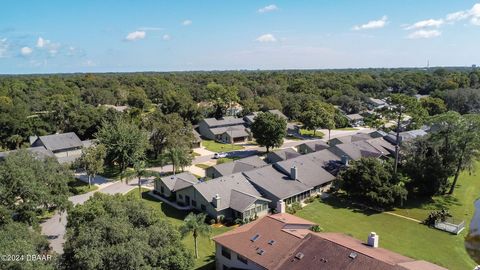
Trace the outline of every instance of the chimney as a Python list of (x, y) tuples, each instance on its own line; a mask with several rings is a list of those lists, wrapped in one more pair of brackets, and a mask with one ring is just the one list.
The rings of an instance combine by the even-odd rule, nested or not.
[(286, 206), (284, 201), (282, 200), (278, 200), (280, 201), (277, 201), (276, 211), (279, 213), (285, 213), (286, 211)]
[(346, 166), (348, 166), (348, 159), (349, 159), (346, 155), (342, 155), (341, 158), (341, 163)]
[(221, 197), (220, 198), (219, 194), (215, 194), (215, 197), (213, 199), (213, 206), (216, 208), (219, 206)]
[(371, 232), (369, 236), (368, 237), (367, 245), (374, 248), (378, 248), (379, 242), (379, 237), (375, 232)]
[(291, 180), (297, 180), (298, 176), (298, 168), (296, 166), (292, 166), (291, 169), (290, 176)]

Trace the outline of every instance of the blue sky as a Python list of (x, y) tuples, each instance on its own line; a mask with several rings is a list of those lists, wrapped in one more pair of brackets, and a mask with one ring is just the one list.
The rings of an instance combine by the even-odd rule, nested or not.
[(0, 5), (0, 74), (30, 73), (142, 71), (265, 69), (395, 67), (424, 67), (429, 59), (431, 66), (462, 66), (480, 63), (480, 1), (416, 0), (395, 0), (275, 1), (217, 0), (133, 1), (55, 0), (43, 1), (1, 0)]

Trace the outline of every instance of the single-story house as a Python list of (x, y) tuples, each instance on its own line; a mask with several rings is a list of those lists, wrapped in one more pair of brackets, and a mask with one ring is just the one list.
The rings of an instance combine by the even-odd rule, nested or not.
[(82, 141), (79, 138), (73, 131), (68, 133), (57, 134), (35, 137), (31, 137), (30, 140), (34, 142), (30, 145), (33, 147), (43, 147), (48, 150), (51, 151), (60, 163), (69, 163), (74, 161), (81, 156), (83, 147), (89, 147), (93, 144), (90, 140)]
[(375, 109), (379, 109), (388, 106), (388, 104), (385, 100), (374, 98), (369, 98), (367, 102), (369, 107), (370, 108)]
[(364, 117), (362, 115), (358, 114), (349, 114), (345, 116), (348, 119), (349, 123), (352, 127), (363, 126), (364, 124)]
[(334, 146), (338, 144), (349, 143), (351, 143), (359, 141), (363, 141), (368, 140), (373, 138), (371, 134), (369, 133), (357, 133), (353, 135), (344, 136), (331, 139), (328, 143), (330, 146)]
[(380, 247), (380, 236), (373, 232), (366, 236), (365, 242), (356, 239), (341, 233), (322, 232), (318, 233), (311, 230), (314, 223), (310, 221), (285, 213), (267, 216), (253, 222), (217, 236), (213, 238), (216, 248), (216, 269), (249, 269), (258, 270), (262, 269), (283, 270), (323, 269), (388, 270), (447, 270), (442, 267), (426, 261), (413, 259)]
[[(413, 130), (401, 132), (399, 134), (399, 139), (400, 143), (409, 141), (415, 139), (415, 138), (424, 136), (428, 134), (425, 130), (421, 129), (416, 129), (418, 130)], [(385, 137), (386, 140), (391, 143), (394, 144), (396, 143), (396, 133), (392, 131)]]
[(225, 176), (207, 181), (198, 183), (176, 191), (176, 201), (179, 205), (188, 206), (199, 211), (206, 213), (212, 218), (219, 219), (223, 218), (232, 221), (239, 219), (248, 221), (268, 214), (269, 211), (268, 206), (271, 200), (264, 198), (246, 178), (242, 173), (237, 173), (231, 175)]
[(169, 199), (175, 202), (176, 196), (176, 192), (183, 189), (191, 186), (199, 182), (199, 181), (194, 175), (189, 172), (183, 172), (178, 174), (167, 176), (155, 179), (154, 184), (154, 193)]
[[(254, 120), (254, 118), (261, 112), (254, 112), (248, 115), (244, 116), (244, 118), (243, 118), (247, 126), (251, 126), (253, 124)], [(272, 110), (268, 110), (267, 112), (277, 115), (284, 119), (288, 121), (288, 118), (280, 111), (276, 109)]]
[(305, 154), (323, 150), (329, 148), (330, 146), (325, 142), (321, 140), (315, 140), (317, 141), (312, 141), (301, 144), (297, 146), (298, 152), (302, 154)]
[(391, 143), (386, 140), (382, 137), (378, 138), (376, 138), (364, 141), (367, 143), (371, 145), (376, 149), (381, 152), (383, 156), (394, 156), (395, 152), (395, 146)]
[(262, 167), (268, 165), (264, 160), (257, 156), (253, 156), (245, 158), (239, 159), (232, 162), (224, 163), (213, 166), (207, 168), (205, 172), (207, 177), (211, 178), (215, 178), (232, 174), (251, 170)]
[(230, 117), (224, 117), (220, 119), (212, 118), (203, 119), (198, 126), (200, 134), (206, 138), (217, 141), (227, 143), (233, 143), (244, 142), (250, 139), (250, 133), (248, 129), (246, 129), (244, 120), (242, 118)]
[(327, 149), (336, 155), (342, 158), (346, 158), (349, 160), (358, 160), (362, 158), (379, 158), (382, 156), (382, 152), (381, 152), (371, 145), (364, 141), (356, 141), (358, 142), (350, 143), (339, 144)]
[(266, 159), (269, 163), (275, 163), (281, 161), (290, 159), (295, 158), (301, 155), (301, 154), (296, 151), (292, 148), (285, 148), (287, 149), (282, 149), (274, 151), (268, 153)]

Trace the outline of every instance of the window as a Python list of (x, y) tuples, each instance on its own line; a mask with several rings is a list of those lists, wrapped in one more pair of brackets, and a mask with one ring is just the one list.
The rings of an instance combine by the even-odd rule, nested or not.
[(238, 261), (239, 261), (245, 264), (248, 264), (248, 260), (247, 258), (242, 256), (239, 254), (237, 254), (237, 257)]
[(161, 193), (164, 193), (164, 187), (162, 186), (160, 187)]
[(231, 254), (230, 250), (222, 246), (222, 256), (228, 259), (231, 259)]
[(191, 201), (192, 205), (192, 206), (196, 207), (197, 205), (196, 201), (194, 200)]
[(263, 210), (265, 210), (269, 207), (268, 206), (267, 204), (263, 204)]
[(183, 196), (180, 194), (179, 193), (178, 198), (181, 200), (183, 200)]
[(258, 205), (256, 209), (258, 209), (256, 211), (257, 213), (262, 211), (262, 206), (260, 205), (259, 206)]
[(206, 206), (203, 204), (201, 204), (201, 209), (202, 211), (206, 211)]

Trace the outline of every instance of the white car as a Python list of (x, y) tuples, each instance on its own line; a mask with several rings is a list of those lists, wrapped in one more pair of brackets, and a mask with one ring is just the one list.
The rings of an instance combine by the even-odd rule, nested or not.
[(227, 153), (221, 152), (219, 153), (215, 153), (213, 157), (215, 159), (223, 158), (227, 157)]

